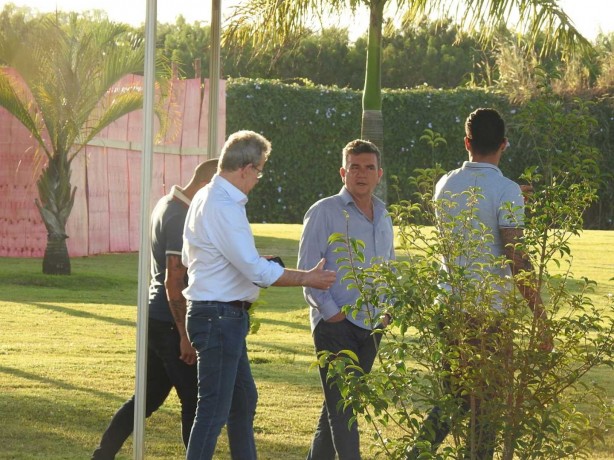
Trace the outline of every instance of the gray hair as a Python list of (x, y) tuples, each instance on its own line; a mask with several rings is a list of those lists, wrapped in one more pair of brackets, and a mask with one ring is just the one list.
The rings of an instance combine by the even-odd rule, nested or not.
[(235, 171), (250, 164), (259, 165), (263, 157), (266, 161), (271, 151), (271, 143), (263, 136), (255, 132), (246, 130), (242, 130), (234, 133), (229, 136), (222, 149), (219, 161), (218, 172), (225, 171)]

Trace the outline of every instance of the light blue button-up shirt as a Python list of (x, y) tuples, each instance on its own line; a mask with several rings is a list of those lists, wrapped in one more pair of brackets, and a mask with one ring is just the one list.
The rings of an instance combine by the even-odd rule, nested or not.
[[(338, 258), (347, 257), (347, 252), (335, 252), (340, 243), (329, 245), (328, 238), (332, 233), (341, 233), (345, 235), (348, 230), (351, 238), (362, 240), (365, 244), (363, 251), (365, 258), (365, 263), (359, 266), (369, 267), (374, 262), (394, 259), (394, 233), (391, 219), (383, 202), (373, 196), (374, 217), (372, 222), (357, 207), (350, 193), (343, 187), (339, 194), (325, 198), (315, 203), (305, 214), (303, 231), (300, 242), (299, 251), (298, 268), (308, 270), (317, 264), (322, 257), (326, 259), (325, 269), (337, 271), (337, 282), (327, 291), (311, 288), (304, 288), (304, 296), (310, 307), (311, 330), (313, 331), (320, 320), (325, 320), (340, 312), (344, 305), (354, 305), (360, 293), (355, 289), (347, 290), (349, 280), (341, 281), (346, 272), (339, 269)], [(368, 320), (369, 316), (378, 322), (380, 310), (371, 306), (370, 316), (365, 307), (354, 318), (349, 314), (347, 319), (361, 328), (372, 329), (375, 324), (370, 324)], [(350, 218), (348, 222), (344, 210)]]
[[(489, 163), (465, 161), (461, 168), (449, 172), (438, 181), (435, 190), (434, 199), (440, 201), (445, 214), (437, 217), (446, 220), (456, 218), (462, 212), (470, 209), (465, 192), (474, 187), (479, 197), (473, 205), (475, 217), (472, 223), (474, 228), (484, 227), (486, 233), (492, 237), (483, 242), (483, 252), (479, 254), (471, 254), (471, 261), (462, 256), (453, 261), (454, 265), (469, 268), (468, 272), (472, 278), (481, 279), (485, 271), (501, 278), (501, 283), (493, 287), (501, 292), (513, 289), (511, 266), (493, 262), (506, 254), (500, 232), (500, 228), (509, 228), (522, 227), (524, 219), (524, 201), (519, 185), (504, 176), (498, 167)], [(457, 238), (476, 238), (470, 233), (460, 227), (457, 231)], [(497, 296), (494, 308), (500, 310), (502, 306), (502, 299)], [(449, 270), (448, 261), (443, 260), (443, 268)], [(452, 290), (447, 284), (440, 284), (444, 289)], [(508, 211), (511, 206), (512, 212)]]

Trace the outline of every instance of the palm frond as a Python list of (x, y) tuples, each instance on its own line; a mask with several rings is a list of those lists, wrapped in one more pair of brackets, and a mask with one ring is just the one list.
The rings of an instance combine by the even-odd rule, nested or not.
[(118, 94), (108, 95), (108, 106), (103, 102), (96, 111), (92, 112), (90, 117), (85, 126), (88, 129), (83, 129), (75, 140), (75, 147), (71, 155), (73, 157), (90, 141), (106, 127), (112, 123), (125, 115), (143, 107), (143, 95), (139, 88), (133, 88)]
[[(15, 115), (29, 130), (50, 156), (60, 152), (71, 152), (71, 159), (84, 143), (91, 139), (106, 126), (127, 113), (142, 108), (142, 94), (122, 94), (109, 91), (127, 74), (142, 73), (144, 64), (144, 42), (137, 35), (130, 33), (126, 26), (106, 21), (82, 24), (78, 15), (70, 14), (66, 23), (59, 23), (55, 16), (44, 16), (31, 21), (28, 31), (18, 44), (15, 40), (5, 41), (0, 33), (0, 59), (5, 57), (8, 64), (18, 72), (30, 94), (19, 98), (15, 81), (2, 80), (0, 104), (14, 111)], [(170, 73), (164, 60), (157, 59), (159, 75), (163, 81)], [(47, 131), (52, 146), (47, 147), (43, 142), (43, 130)], [(41, 122), (34, 118), (33, 113), (40, 115)], [(165, 89), (166, 85), (160, 83), (160, 88)], [(7, 49), (17, 46), (18, 50)]]
[(478, 30), (484, 40), (489, 39), (501, 23), (515, 27), (519, 33), (526, 34), (530, 43), (536, 43), (540, 37), (544, 39), (542, 53), (548, 53), (554, 50), (560, 51), (564, 54), (584, 53), (592, 48), (591, 44), (581, 34), (575, 27), (569, 17), (555, 0), (465, 0), (462, 4), (467, 10), (457, 10), (456, 17), (461, 18), (461, 25), (471, 30)]
[(46, 155), (49, 156), (50, 154), (41, 135), (40, 126), (35, 117), (30, 111), (30, 106), (25, 95), (18, 93), (19, 83), (4, 70), (0, 68), (0, 105), (4, 108), (22, 123), (22, 124), (31, 134), (41, 146)]
[(359, 5), (369, 3), (364, 0), (294, 0), (290, 1), (280, 0), (249, 0), (233, 7), (223, 33), (223, 43), (232, 42), (243, 44), (251, 43), (257, 52), (273, 47), (282, 46), (298, 36), (311, 27), (321, 21), (323, 17), (327, 17), (333, 14), (347, 14), (348, 11), (353, 13)]

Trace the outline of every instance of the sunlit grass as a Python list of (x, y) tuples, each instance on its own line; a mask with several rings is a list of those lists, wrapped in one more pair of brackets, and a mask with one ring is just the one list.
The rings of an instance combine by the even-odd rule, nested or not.
[[(0, 433), (0, 458), (20, 460), (33, 459), (87, 459), (113, 414), (133, 392), (136, 333), (137, 254), (118, 254), (72, 259), (74, 274), (69, 277), (49, 277), (41, 274), (40, 259), (0, 259), (0, 415), (3, 421)], [(321, 393), (317, 371), (310, 368), (314, 357), (307, 310), (300, 288), (271, 288), (262, 291), (262, 303), (254, 313), (262, 325), (258, 333), (249, 337), (248, 346), (259, 394), (259, 402), (255, 425), (259, 457), (264, 460), (301, 459), (305, 457), (320, 409)], [(614, 232), (588, 231), (572, 242), (575, 276), (585, 276), (599, 282), (594, 296), (601, 298), (614, 290)], [(184, 459), (180, 436), (178, 400), (173, 393), (165, 405), (146, 424), (146, 459)], [(260, 253), (281, 256), (288, 267), (295, 267), (301, 225), (253, 225)], [(611, 369), (600, 369), (590, 375), (607, 388), (610, 400), (614, 397), (614, 381)], [(606, 447), (596, 447), (593, 458), (614, 458), (614, 436), (609, 435)], [(216, 460), (229, 458), (226, 437), (221, 435)], [(117, 459), (132, 459), (132, 446), (130, 438)], [(372, 458), (368, 448), (369, 438), (365, 435), (363, 439), (365, 459)]]

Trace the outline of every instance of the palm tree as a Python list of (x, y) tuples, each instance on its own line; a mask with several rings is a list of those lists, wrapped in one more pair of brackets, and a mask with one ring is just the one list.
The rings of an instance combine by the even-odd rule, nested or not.
[[(289, 1), (277, 0), (246, 0), (235, 7), (225, 33), (226, 39), (245, 43), (250, 42), (257, 48), (261, 49), (272, 46), (279, 46), (320, 18), (351, 13), (355, 14), (359, 8), (367, 8), (369, 12), (368, 44), (362, 106), (361, 136), (375, 143), (383, 151), (384, 124), (382, 115), (381, 70), (382, 35), (386, 12), (392, 10), (402, 14), (405, 21), (414, 21), (427, 15), (456, 16), (468, 30), (479, 30), (484, 39), (490, 36), (497, 26), (509, 18), (519, 18), (517, 26), (536, 39), (539, 31), (544, 31), (548, 41), (544, 47), (559, 46), (563, 49), (572, 50), (578, 46), (585, 48), (590, 45), (573, 26), (569, 18), (554, 1), (550, 0), (296, 0)], [(385, 199), (386, 185), (383, 180), (377, 194)], [(452, 11), (455, 4), (457, 9)]]
[(71, 268), (66, 243), (66, 224), (73, 206), (76, 188), (71, 185), (71, 163), (87, 143), (104, 128), (127, 113), (142, 108), (142, 92), (136, 87), (120, 92), (109, 91), (124, 75), (143, 71), (144, 51), (143, 40), (129, 33), (127, 26), (112, 23), (106, 20), (95, 22), (82, 20), (72, 13), (62, 19), (52, 16), (42, 16), (31, 20), (17, 38), (10, 30), (0, 31), (0, 62), (14, 69), (20, 78), (15, 78), (0, 68), (0, 104), (24, 125), (38, 144), (38, 154), (44, 155), (46, 163), (37, 182), (39, 198), (36, 203), (47, 230), (47, 244), (43, 261), (43, 274), (70, 274)]

